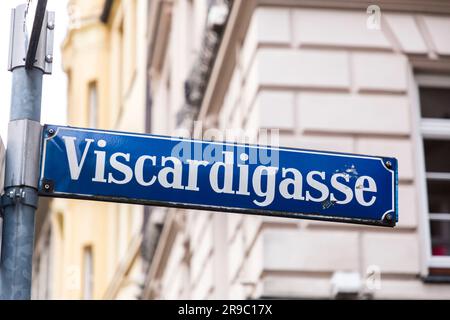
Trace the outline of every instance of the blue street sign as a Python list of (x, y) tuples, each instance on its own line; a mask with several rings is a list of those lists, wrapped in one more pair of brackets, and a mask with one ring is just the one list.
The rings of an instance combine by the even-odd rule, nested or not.
[(398, 220), (397, 180), (397, 159), (391, 158), (240, 144), (203, 141), (179, 138), (46, 125), (44, 128), (39, 193), (43, 196), (84, 199), (234, 212), (284, 217), (322, 220), (388, 226), (394, 226)]

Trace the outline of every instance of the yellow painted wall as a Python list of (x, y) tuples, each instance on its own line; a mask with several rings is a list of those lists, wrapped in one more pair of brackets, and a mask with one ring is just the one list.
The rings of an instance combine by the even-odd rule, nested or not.
[[(145, 126), (145, 53), (138, 54), (138, 48), (145, 51), (145, 12), (146, 1), (132, 0), (115, 1), (108, 23), (104, 25), (99, 18), (104, 4), (104, 0), (72, 0), (69, 5), (71, 11), (76, 13), (62, 50), (64, 68), (68, 75), (68, 124), (72, 126), (89, 127), (89, 84), (96, 80), (98, 89), (98, 128), (143, 132)], [(138, 235), (141, 227), (143, 207), (119, 204), (73, 200), (56, 199), (52, 203), (51, 211), (53, 268), (51, 289), (53, 298), (83, 299), (83, 250), (88, 246), (92, 247), (94, 272), (93, 299), (100, 299), (104, 297), (113, 280), (125, 256), (132, 239)], [(141, 68), (144, 72), (137, 72)]]

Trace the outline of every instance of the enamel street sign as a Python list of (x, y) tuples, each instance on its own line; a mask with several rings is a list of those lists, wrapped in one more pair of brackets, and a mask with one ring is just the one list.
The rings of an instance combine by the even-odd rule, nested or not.
[(41, 196), (72, 198), (232, 212), (273, 216), (322, 220), (385, 226), (394, 226), (398, 220), (397, 211), (397, 159), (391, 158), (315, 151), (273, 147), (214, 142), (169, 137), (46, 125), (44, 128), (39, 192)]

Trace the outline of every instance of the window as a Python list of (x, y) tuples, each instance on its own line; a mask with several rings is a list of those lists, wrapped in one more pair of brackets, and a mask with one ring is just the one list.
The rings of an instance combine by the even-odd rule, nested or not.
[(428, 212), (428, 216), (430, 228), (430, 247), (431, 256), (430, 267), (450, 267), (450, 76), (432, 75), (418, 76), (421, 113), (421, 127), (423, 142), (424, 157), (426, 174), (426, 183)]
[(119, 62), (118, 69), (118, 77), (116, 81), (118, 82), (118, 105), (116, 117), (117, 122), (123, 111), (123, 98), (125, 95), (124, 90), (125, 84), (124, 86), (124, 81), (126, 68), (124, 64), (125, 62), (125, 53), (126, 47), (125, 49), (124, 34), (124, 23), (122, 18), (118, 31), (118, 64)]
[(97, 82), (94, 81), (89, 84), (88, 91), (89, 98), (88, 104), (89, 110), (88, 115), (89, 117), (88, 124), (90, 128), (96, 128), (98, 125), (98, 93)]
[(427, 174), (428, 209), (429, 213), (431, 233), (432, 256), (450, 256), (450, 140), (437, 140), (424, 138), (425, 163)]
[(137, 31), (137, 7), (136, 0), (128, 1), (128, 5), (126, 15), (126, 37), (127, 41), (125, 51), (126, 49), (126, 63), (128, 73), (126, 78), (127, 82), (126, 84), (127, 90), (130, 85), (136, 70), (136, 53)]
[(94, 281), (93, 274), (94, 270), (93, 261), (93, 256), (92, 247), (88, 246), (83, 249), (83, 299), (88, 300), (92, 300), (93, 298), (93, 279)]
[(33, 274), (32, 281), (33, 279), (32, 295), (33, 299), (46, 300), (51, 299), (52, 295), (52, 270), (53, 265), (52, 256), (53, 252), (52, 241), (52, 233), (51, 228), (43, 233), (36, 247), (34, 260), (33, 265)]

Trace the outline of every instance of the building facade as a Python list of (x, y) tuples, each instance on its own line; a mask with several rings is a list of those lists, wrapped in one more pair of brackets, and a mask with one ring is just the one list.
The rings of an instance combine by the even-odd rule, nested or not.
[[(149, 66), (152, 103), (152, 132), (166, 134), (177, 127), (175, 112), (183, 118), (177, 123), (191, 129), (194, 137), (203, 138), (201, 129), (244, 130), (250, 142), (258, 142), (259, 129), (279, 129), (281, 146), (398, 157), (399, 163), (399, 225), (393, 229), (388, 229), (321, 222), (168, 209), (144, 288), (143, 297), (152, 299), (181, 298), (209, 299), (286, 298), (449, 298), (450, 236), (449, 207), (450, 191), (448, 157), (449, 153), (450, 42), (446, 34), (450, 28), (450, 7), (446, 1), (430, 1), (425, 5), (418, 1), (378, 1), (379, 6), (368, 7), (364, 1), (300, 1), (279, 0), (191, 1), (153, 1), (150, 11)], [(217, 34), (219, 45), (217, 51), (211, 43), (211, 31), (223, 22), (222, 29)], [(213, 62), (207, 59), (213, 53)]]
[[(130, 0), (93, 1), (73, 0), (75, 18), (63, 49), (65, 67), (69, 76), (69, 120), (71, 125), (170, 135), (187, 135), (195, 138), (266, 143), (262, 130), (276, 130), (281, 146), (396, 157), (399, 161), (399, 225), (393, 229), (345, 224), (213, 212), (61, 200), (53, 201), (46, 219), (49, 231), (40, 233), (36, 248), (35, 265), (43, 265), (34, 276), (36, 297), (134, 299), (238, 299), (273, 298), (450, 299), (450, 161), (450, 42), (447, 34), (450, 29), (450, 4), (446, 1), (378, 1), (378, 6), (368, 6), (365, 1), (295, 0)], [(37, 288), (47, 288), (46, 281), (51, 284), (51, 294), (46, 297)]]
[[(146, 47), (145, 42), (147, 1), (116, 1), (107, 5), (104, 0), (69, 0), (70, 26), (62, 48), (63, 66), (68, 76), (68, 124), (72, 126), (139, 132), (144, 132), (146, 127)], [(38, 236), (34, 260), (33, 297), (39, 299), (136, 299), (140, 293), (141, 273), (140, 251), (142, 236), (141, 231), (145, 207), (96, 202), (56, 199), (51, 203), (47, 214), (41, 218), (43, 226)]]

